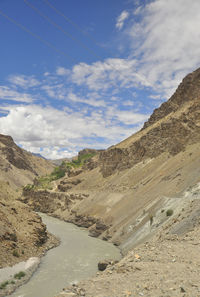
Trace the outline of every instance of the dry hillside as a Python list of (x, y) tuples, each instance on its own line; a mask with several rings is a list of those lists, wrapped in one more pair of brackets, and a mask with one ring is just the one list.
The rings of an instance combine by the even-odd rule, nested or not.
[[(188, 207), (190, 200), (185, 196), (186, 191), (200, 181), (200, 160), (199, 155), (200, 133), (200, 68), (186, 76), (172, 97), (155, 110), (148, 122), (144, 124), (143, 129), (117, 145), (102, 152), (98, 152), (85, 162), (69, 169), (64, 177), (57, 182), (52, 184), (51, 190), (35, 189), (27, 189), (24, 193), (23, 201), (36, 210), (40, 210), (74, 223), (78, 225), (88, 227), (91, 235), (110, 240), (121, 247), (125, 253), (139, 243), (144, 241), (159, 230), (169, 219), (173, 219), (183, 207)], [(167, 210), (172, 210), (173, 216), (167, 216)]]
[(51, 163), (38, 157), (36, 157), (18, 147), (10, 136), (0, 135), (0, 218), (0, 267), (8, 266), (28, 258), (31, 256), (41, 255), (44, 250), (51, 244), (50, 242), (53, 238), (47, 233), (45, 225), (41, 221), (40, 217), (32, 211), (25, 205), (18, 200), (21, 196), (22, 186), (28, 183), (32, 183), (34, 179), (40, 174), (50, 173), (52, 171), (53, 167)]
[(0, 134), (0, 180), (9, 181), (9, 184), (13, 187), (19, 187), (27, 184), (33, 181), (34, 178), (39, 175), (43, 175), (49, 173), (53, 170), (53, 166), (51, 162), (48, 161), (34, 155), (22, 149), (14, 143), (12, 137)]

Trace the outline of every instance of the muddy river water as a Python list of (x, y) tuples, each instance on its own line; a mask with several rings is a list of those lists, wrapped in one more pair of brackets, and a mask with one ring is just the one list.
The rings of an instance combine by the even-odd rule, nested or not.
[(95, 238), (89, 237), (87, 231), (65, 222), (43, 214), (40, 214), (44, 223), (47, 225), (48, 231), (60, 238), (61, 244), (57, 247), (47, 252), (46, 256), (41, 259), (41, 264), (28, 283), (19, 288), (10, 296), (15, 297), (53, 297), (68, 285), (89, 277), (93, 275), (97, 272), (97, 264), (100, 260), (109, 259), (120, 259), (120, 252), (116, 247), (109, 243)]

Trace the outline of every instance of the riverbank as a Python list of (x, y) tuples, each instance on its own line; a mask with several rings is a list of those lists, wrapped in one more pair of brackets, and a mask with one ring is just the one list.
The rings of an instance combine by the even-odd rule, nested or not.
[(49, 233), (48, 234), (48, 239), (44, 246), (42, 250), (40, 249), (38, 250), (37, 257), (31, 257), (27, 260), (26, 261), (22, 261), (12, 266), (8, 266), (0, 269), (0, 297), (4, 297), (9, 295), (11, 294), (18, 288), (30, 280), (35, 271), (37, 270), (40, 264), (41, 260), (42, 257), (45, 256), (47, 251), (59, 245), (60, 243), (59, 239), (58, 239), (53, 235)]
[(200, 227), (198, 224), (193, 230), (182, 236), (162, 234), (157, 235), (150, 241), (145, 243), (129, 252), (119, 263), (113, 265), (109, 265), (106, 270), (102, 272), (98, 272), (96, 276), (66, 288), (59, 294), (56, 297), (115, 297), (138, 297), (142, 296), (149, 297), (195, 297), (200, 296), (200, 286), (199, 282), (200, 276), (200, 258), (197, 256), (200, 252)]

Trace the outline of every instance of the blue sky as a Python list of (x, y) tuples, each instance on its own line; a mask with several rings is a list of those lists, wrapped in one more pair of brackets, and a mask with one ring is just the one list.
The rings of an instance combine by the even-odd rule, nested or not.
[(124, 139), (140, 129), (154, 109), (171, 96), (185, 75), (199, 67), (200, 29), (200, 0), (167, 0), (142, 1), (136, 0), (56, 0), (0, 0), (0, 63), (1, 67), (0, 76), (0, 133), (11, 135), (18, 144), (27, 150), (41, 154), (48, 158), (58, 158), (74, 156), (80, 149), (87, 147), (96, 148), (106, 148)]

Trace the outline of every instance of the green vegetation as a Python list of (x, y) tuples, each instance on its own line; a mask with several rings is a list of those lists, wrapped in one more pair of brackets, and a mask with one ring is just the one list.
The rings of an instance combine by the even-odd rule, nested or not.
[(87, 154), (79, 155), (77, 159), (75, 160), (70, 161), (72, 162), (65, 162), (67, 163), (63, 162), (61, 165), (61, 166), (65, 166), (67, 169), (76, 168), (82, 167), (86, 162), (96, 155), (96, 153), (89, 153)]
[(0, 284), (0, 290), (7, 288), (6, 287), (9, 283), (10, 282), (6, 281)]
[(168, 209), (166, 212), (166, 216), (171, 216), (173, 214), (173, 210), (172, 209)]
[(23, 189), (27, 191), (29, 191), (37, 189), (45, 189), (52, 190), (51, 182), (65, 176), (66, 169), (61, 167), (62, 166), (57, 166), (59, 167), (55, 167), (53, 171), (50, 175), (42, 176), (35, 180), (34, 184), (27, 184)]
[(21, 271), (13, 276), (15, 277), (13, 278), (20, 279), (22, 278), (26, 275), (25, 272)]
[(20, 256), (17, 250), (13, 250), (13, 253), (12, 253), (14, 257), (20, 257)]
[(34, 187), (34, 185), (32, 184), (28, 184), (22, 188), (26, 190), (29, 191), (27, 190), (32, 190)]
[(30, 184), (26, 185), (23, 189), (27, 191), (35, 190), (39, 189), (52, 190), (53, 188), (51, 184), (51, 182), (59, 179), (65, 176), (65, 174), (73, 169), (79, 168), (81, 167), (97, 153), (89, 153), (87, 154), (79, 155), (77, 159), (70, 162), (67, 162), (63, 161), (61, 165), (54, 168), (53, 172), (49, 175), (43, 176), (36, 179), (32, 185)]

